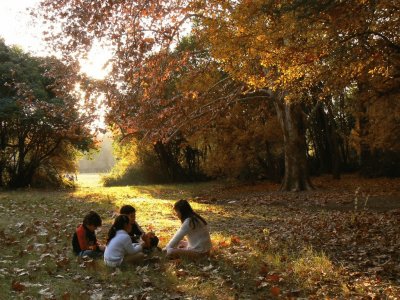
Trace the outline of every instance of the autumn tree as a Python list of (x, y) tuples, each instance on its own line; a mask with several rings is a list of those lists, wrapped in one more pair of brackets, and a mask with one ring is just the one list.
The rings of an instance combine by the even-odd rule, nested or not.
[(43, 58), (33, 57), (14, 47), (8, 47), (0, 40), (0, 72), (1, 76), (0, 95), (0, 171), (1, 185), (13, 188), (24, 187), (32, 184), (34, 177), (40, 173), (42, 177), (48, 177), (55, 181), (59, 180), (63, 172), (69, 172), (75, 169), (75, 160), (77, 151), (86, 151), (94, 146), (93, 139), (88, 126), (92, 120), (89, 116), (79, 112), (79, 96), (73, 93), (75, 87), (76, 71), (72, 66), (67, 67), (54, 58)]
[[(272, 127), (277, 126), (276, 115), (273, 111), (273, 106), (264, 101), (265, 95), (261, 93), (243, 93), (244, 87), (242, 83), (234, 81), (227, 73), (222, 71), (218, 64), (213, 60), (208, 51), (200, 46), (195, 36), (183, 38), (174, 51), (164, 56), (171, 61), (179, 61), (180, 65), (176, 67), (162, 83), (157, 83), (157, 88), (145, 99), (152, 104), (141, 103), (143, 97), (125, 97), (132, 103), (125, 111), (125, 115), (135, 115), (135, 119), (128, 116), (122, 123), (120, 117), (114, 121), (127, 136), (142, 136), (141, 140), (154, 140), (154, 150), (160, 162), (160, 170), (164, 170), (170, 180), (192, 180), (202, 178), (202, 171), (211, 176), (225, 176), (247, 178), (279, 178), (281, 173), (277, 163), (281, 156), (272, 154), (279, 148), (281, 132)], [(152, 84), (152, 75), (146, 81), (146, 88)], [(138, 123), (134, 126), (126, 124), (132, 119)], [(139, 131), (128, 133), (131, 128), (139, 128)], [(133, 112), (138, 108), (142, 111), (139, 115)], [(142, 93), (147, 93), (148, 89), (142, 88)], [(136, 91), (132, 90), (131, 95), (137, 95)], [(153, 56), (149, 56), (149, 61), (152, 62)], [(118, 105), (120, 101), (113, 102)]]
[[(146, 96), (153, 94), (168, 76), (175, 66), (179, 65), (179, 61), (165, 61), (181, 26), (188, 17), (196, 17), (202, 8), (195, 2), (174, 1), (164, 2), (153, 2), (139, 1), (127, 6), (125, 2), (108, 2), (103, 5), (64, 1), (57, 2), (43, 1), (42, 8), (46, 13), (47, 21), (53, 21), (57, 20), (63, 23), (64, 32), (52, 36), (52, 40), (59, 42), (59, 48), (68, 53), (74, 53), (88, 49), (94, 40), (108, 38), (115, 44), (116, 62), (113, 77), (123, 78), (131, 86), (141, 87), (137, 91), (142, 91), (143, 84), (147, 84), (147, 94), (138, 94), (144, 107), (158, 102), (153, 101), (147, 101)], [(294, 148), (290, 151), (293, 155), (286, 155), (287, 170), (291, 166), (285, 181), (292, 183), (291, 177), (296, 176), (298, 180), (290, 187), (284, 188), (297, 189), (310, 188), (306, 169), (304, 132), (303, 120), (298, 108), (294, 110), (298, 116), (294, 119), (290, 117), (293, 109), (285, 111), (278, 105), (283, 126), (284, 120), (295, 121), (298, 126), (291, 126), (299, 129), (298, 138), (286, 139), (293, 136), (295, 130), (290, 134), (285, 134), (286, 148)], [(142, 63), (149, 58), (147, 53), (153, 52), (156, 44), (160, 49), (157, 57), (153, 55), (153, 69), (148, 62), (144, 68)], [(274, 93), (274, 98), (283, 99), (284, 92)], [(62, 37), (66, 33), (73, 38), (69, 42)], [(152, 79), (150, 86), (145, 81)], [(296, 151), (297, 147), (302, 147), (302, 151)], [(207, 15), (209, 11), (204, 11), (203, 16)], [(186, 109), (183, 107), (174, 106), (178, 109)], [(88, 26), (82, 31), (83, 24)], [(218, 107), (214, 107), (214, 111), (218, 111)], [(216, 102), (220, 106), (220, 102)]]
[[(152, 177), (156, 182), (187, 181), (197, 180), (202, 177), (199, 167), (199, 151), (188, 143), (187, 137), (197, 130), (199, 126), (193, 126), (193, 121), (204, 120), (203, 126), (207, 123), (205, 119), (210, 111), (206, 101), (198, 101), (197, 96), (200, 91), (200, 84), (204, 90), (211, 86), (201, 84), (200, 79), (209, 84), (211, 78), (220, 81), (220, 75), (210, 68), (199, 67), (207, 60), (207, 56), (198, 49), (197, 55), (189, 55), (188, 48), (192, 48), (190, 37), (181, 41), (176, 50), (168, 54), (156, 53), (150, 56), (143, 62), (143, 66), (154, 72), (154, 76), (143, 77), (141, 85), (127, 85), (123, 103), (120, 100), (121, 94), (115, 93), (108, 100), (108, 105), (114, 110), (121, 110), (124, 114), (108, 114), (108, 121), (121, 132), (121, 146), (132, 143), (136, 146), (137, 159), (135, 165), (126, 170), (131, 173), (131, 177), (137, 178), (136, 173), (141, 172), (144, 181)], [(160, 82), (152, 80), (166, 65), (176, 66), (169, 71), (169, 76)], [(187, 75), (190, 74), (193, 88), (189, 90), (185, 84), (185, 80), (190, 80)], [(164, 65), (157, 65), (161, 54), (163, 58)], [(186, 102), (190, 102), (194, 107), (188, 111)], [(152, 168), (154, 160), (158, 161), (158, 168)], [(181, 62), (180, 66), (176, 65), (179, 60)], [(147, 159), (153, 155), (153, 160)], [(128, 161), (129, 157), (122, 160)], [(146, 162), (150, 166), (145, 166)]]
[[(204, 13), (198, 35), (204, 34), (204, 39), (209, 42), (213, 56), (223, 63), (231, 75), (256, 88), (270, 88), (282, 96), (276, 103), (278, 112), (292, 111), (297, 103), (308, 97), (311, 91), (321, 90), (316, 97), (322, 100), (331, 97), (337, 98), (345, 89), (350, 87), (355, 83), (367, 82), (377, 77), (379, 82), (396, 83), (396, 58), (398, 54), (398, 6), (395, 1), (354, 1), (350, 2), (332, 1), (223, 1), (207, 1), (198, 3)], [(302, 131), (295, 135), (285, 134), (285, 128), (300, 129), (304, 126), (299, 111), (293, 121), (297, 120), (297, 126), (283, 126), (284, 135), (289, 139), (285, 142), (286, 149), (290, 154), (286, 161), (296, 157), (290, 150), (290, 136), (302, 137), (296, 141), (304, 140)], [(302, 141), (297, 149), (297, 153), (305, 153)], [(286, 166), (286, 175), (290, 174), (290, 165)], [(303, 156), (299, 161), (305, 161)]]
[[(262, 0), (224, 1), (111, 1), (95, 2), (63, 0), (57, 1), (43, 0), (40, 6), (47, 22), (58, 22), (62, 24), (63, 31), (49, 33), (49, 39), (69, 57), (87, 51), (95, 41), (110, 42), (115, 52), (114, 67), (109, 84), (117, 88), (109, 97), (119, 108), (111, 112), (112, 117), (130, 126), (130, 132), (139, 129), (136, 117), (145, 115), (142, 111), (159, 110), (160, 122), (152, 123), (158, 135), (165, 128), (173, 133), (180, 126), (176, 123), (163, 123), (165, 116), (181, 112), (197, 112), (189, 105), (198, 101), (180, 101), (180, 105), (171, 106), (165, 103), (165, 97), (154, 96), (165, 92), (165, 84), (175, 70), (181, 66), (181, 60), (170, 55), (189, 19), (193, 21), (192, 34), (198, 38), (221, 69), (242, 86), (240, 94), (262, 92), (265, 100), (274, 103), (283, 134), (285, 149), (285, 174), (282, 186), (283, 190), (306, 190), (312, 188), (308, 175), (306, 129), (308, 124), (302, 105), (313, 91), (313, 100), (337, 99), (347, 89), (355, 85), (361, 90), (367, 90), (373, 87), (373, 78), (380, 82), (385, 82), (380, 93), (389, 91), (391, 86), (396, 86), (398, 69), (398, 4), (395, 0), (367, 1), (266, 1)], [(223, 101), (216, 101), (209, 105), (215, 113), (221, 109)], [(130, 100), (135, 98), (134, 111), (128, 115), (124, 112), (132, 106)], [(227, 104), (235, 97), (227, 97)]]

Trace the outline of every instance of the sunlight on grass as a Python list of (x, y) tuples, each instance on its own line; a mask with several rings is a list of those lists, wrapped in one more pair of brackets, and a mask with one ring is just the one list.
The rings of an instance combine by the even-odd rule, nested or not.
[(310, 288), (317, 282), (321, 282), (326, 281), (335, 280), (340, 277), (337, 270), (327, 256), (323, 253), (317, 253), (311, 248), (305, 248), (299, 257), (292, 262), (292, 268), (295, 275), (298, 276), (300, 283), (304, 284), (304, 286)]
[[(129, 299), (183, 299), (193, 297), (197, 299), (262, 299), (306, 297), (311, 294), (317, 295), (317, 299), (350, 298), (356, 292), (365, 296), (371, 291), (370, 284), (378, 285), (377, 278), (360, 277), (351, 287), (345, 283), (341, 266), (332, 262), (329, 256), (305, 242), (293, 239), (293, 235), (287, 238), (286, 231), (282, 232), (282, 224), (297, 216), (283, 208), (265, 205), (253, 206), (242, 203), (225, 203), (197, 201), (196, 192), (207, 189), (207, 185), (159, 185), (112, 187), (103, 187), (98, 184), (97, 177), (89, 174), (75, 190), (67, 192), (30, 190), (0, 193), (0, 238), (5, 246), (0, 247), (0, 287), (6, 299), (16, 298), (23, 299)], [(74, 256), (71, 251), (71, 237), (77, 226), (88, 211), (95, 210), (102, 216), (103, 226), (96, 233), (99, 240), (104, 243), (110, 226), (122, 205), (129, 204), (137, 208), (137, 222), (147, 231), (153, 230), (160, 239), (159, 245), (163, 248), (182, 223), (173, 212), (173, 204), (180, 198), (188, 199), (196, 212), (203, 216), (209, 224), (213, 246), (210, 256), (194, 262), (183, 260), (168, 260), (160, 251), (153, 254), (160, 257), (160, 262), (146, 266), (123, 267), (119, 270), (107, 268), (102, 261), (86, 262)]]
[(77, 181), (76, 183), (81, 187), (89, 188), (90, 187), (98, 187), (102, 186), (101, 179), (102, 174), (100, 173), (79, 173), (77, 176)]
[[(190, 192), (173, 192), (171, 188), (163, 189), (159, 186), (131, 187), (109, 187), (93, 186), (89, 189), (83, 186), (70, 193), (49, 193), (42, 195), (38, 192), (21, 193), (8, 197), (14, 201), (9, 203), (12, 211), (17, 212), (20, 205), (30, 207), (29, 213), (18, 212), (16, 218), (6, 221), (16, 225), (22, 219), (28, 224), (35, 224), (38, 234), (42, 228), (49, 233), (42, 236), (37, 234), (31, 239), (22, 239), (18, 248), (35, 250), (31, 255), (25, 254), (17, 260), (20, 266), (30, 266), (34, 270), (29, 280), (41, 285), (29, 287), (29, 295), (38, 296), (45, 288), (60, 297), (67, 292), (73, 298), (98, 294), (108, 298), (114, 295), (104, 291), (104, 285), (109, 290), (126, 289), (135, 295), (144, 291), (143, 282), (145, 277), (149, 288), (167, 291), (169, 295), (180, 294), (191, 295), (207, 299), (235, 299), (235, 291), (240, 290), (244, 298), (251, 298), (254, 293), (270, 296), (268, 288), (256, 288), (260, 270), (264, 264), (268, 266), (268, 273), (264, 273), (266, 283), (276, 273), (283, 275), (290, 265), (288, 252), (281, 248), (277, 253), (273, 248), (259, 248), (255, 240), (257, 236), (251, 228), (262, 219), (257, 210), (248, 209), (238, 212), (239, 207), (234, 207), (200, 203), (190, 200), (195, 211), (203, 215), (210, 224), (213, 249), (210, 258), (194, 263), (187, 261), (168, 261), (163, 257), (159, 265), (146, 269), (139, 267), (125, 268), (118, 272), (108, 269), (101, 261), (85, 264), (70, 253), (70, 239), (76, 225), (80, 223), (85, 213), (90, 210), (98, 211), (103, 219), (103, 226), (97, 233), (99, 240), (105, 242), (108, 230), (120, 207), (126, 204), (133, 205), (137, 210), (137, 220), (144, 229), (154, 231), (160, 238), (160, 247), (164, 246), (180, 226), (182, 222), (173, 214), (173, 203), (182, 195)], [(312, 286), (315, 280), (315, 274), (331, 274), (333, 267), (324, 256), (318, 255), (310, 250), (301, 254), (300, 258), (294, 259), (293, 268), (294, 275), (299, 278), (296, 284), (308, 288)], [(57, 261), (56, 249), (60, 245), (67, 254), (64, 260), (68, 262), (64, 265)], [(98, 282), (91, 290), (85, 285), (84, 278), (90, 278)], [(269, 233), (261, 223), (260, 234), (264, 237), (268, 237)], [(14, 249), (1, 254), (14, 259)], [(52, 235), (57, 236), (58, 243), (52, 242)], [(9, 288), (11, 282), (7, 281), (2, 287)], [(21, 237), (25, 236), (25, 231), (21, 232)], [(93, 184), (94, 180), (90, 181), (86, 185)], [(22, 278), (23, 284), (28, 281)], [(161, 188), (163, 195), (159, 197)], [(63, 277), (55, 278), (56, 274)], [(49, 251), (52, 256), (46, 256)]]

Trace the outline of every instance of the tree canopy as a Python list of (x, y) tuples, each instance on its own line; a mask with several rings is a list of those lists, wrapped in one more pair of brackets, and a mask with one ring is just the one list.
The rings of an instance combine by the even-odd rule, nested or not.
[[(358, 154), (362, 165), (367, 163), (373, 153), (396, 152), (398, 144), (393, 137), (399, 130), (398, 88), (399, 80), (399, 5), (395, 0), (365, 1), (267, 1), (263, 0), (217, 1), (176, 0), (172, 1), (115, 1), (89, 2), (81, 0), (42, 0), (39, 13), (53, 29), (47, 33), (49, 41), (69, 59), (84, 54), (96, 42), (100, 41), (109, 45), (114, 51), (112, 74), (99, 86), (107, 94), (108, 120), (126, 136), (166, 143), (181, 133), (193, 147), (210, 146), (211, 132), (220, 132), (230, 115), (243, 114), (235, 103), (249, 103), (253, 111), (247, 120), (255, 120), (267, 106), (270, 124), (279, 124), (282, 136), (285, 167), (282, 188), (286, 190), (301, 190), (313, 188), (309, 178), (309, 158), (319, 157), (320, 162), (329, 157), (330, 167), (336, 174), (351, 154), (350, 145)], [(349, 120), (347, 128), (342, 127), (344, 120)], [(255, 127), (267, 129), (254, 122)], [(385, 108), (391, 112), (388, 119)], [(319, 134), (323, 125), (323, 135)], [(261, 144), (268, 142), (265, 138)]]
[(62, 174), (66, 172), (75, 172), (75, 160), (78, 150), (86, 151), (94, 147), (94, 140), (89, 127), (92, 118), (79, 110), (79, 95), (74, 93), (76, 80), (76, 66), (67, 66), (54, 58), (47, 58), (33, 57), (14, 47), (8, 47), (0, 40), (0, 151), (0, 186), (13, 187), (23, 187), (37, 183), (59, 183)]

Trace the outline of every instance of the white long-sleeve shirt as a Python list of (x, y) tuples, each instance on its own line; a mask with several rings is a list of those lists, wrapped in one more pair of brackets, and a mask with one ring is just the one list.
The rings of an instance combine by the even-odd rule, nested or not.
[(131, 239), (128, 233), (124, 230), (117, 230), (115, 237), (114, 236), (106, 247), (104, 254), (104, 261), (109, 262), (121, 263), (125, 255), (130, 254), (140, 253), (143, 249), (141, 244), (132, 243)]
[(208, 225), (206, 225), (199, 219), (194, 229), (190, 225), (191, 218), (187, 218), (182, 224), (180, 229), (176, 233), (166, 246), (166, 250), (171, 249), (176, 247), (182, 239), (186, 236), (188, 241), (188, 249), (194, 250), (200, 252), (206, 252), (210, 250), (212, 245), (211, 244), (209, 229)]

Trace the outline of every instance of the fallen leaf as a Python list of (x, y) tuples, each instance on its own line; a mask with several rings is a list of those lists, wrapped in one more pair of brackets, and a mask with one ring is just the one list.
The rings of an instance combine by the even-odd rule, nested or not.
[(270, 291), (272, 295), (277, 297), (278, 295), (279, 297), (280, 292), (280, 288), (276, 286), (275, 286), (271, 288)]
[(241, 242), (239, 237), (235, 236), (232, 236), (231, 239), (231, 243), (236, 244), (240, 244), (240, 242)]
[(11, 286), (14, 291), (20, 292), (26, 289), (26, 286), (21, 283), (17, 281), (13, 280), (12, 282), (12, 286)]
[(279, 282), (280, 277), (278, 276), (280, 275), (275, 274), (271, 274), (266, 276), (267, 281), (274, 282)]
[(178, 269), (180, 270), (175, 271), (176, 276), (178, 277), (182, 277), (188, 275), (188, 272), (183, 269)]

